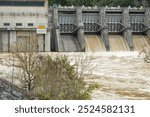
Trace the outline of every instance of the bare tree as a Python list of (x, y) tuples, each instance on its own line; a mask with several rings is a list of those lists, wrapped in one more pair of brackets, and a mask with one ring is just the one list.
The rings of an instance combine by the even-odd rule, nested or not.
[(141, 52), (140, 50), (138, 57), (139, 56), (142, 54), (144, 54), (144, 61), (148, 63), (150, 63), (150, 46), (148, 45), (143, 45), (142, 48)]
[(33, 90), (35, 86), (35, 85), (34, 81), (36, 77), (34, 75), (35, 70), (37, 63), (36, 64), (37, 60), (36, 62), (37, 53), (36, 48), (37, 50), (37, 39), (33, 36), (32, 35), (26, 40), (22, 40), (22, 41), (11, 46), (11, 53), (16, 62), (12, 64), (14, 65), (13, 66), (19, 70), (18, 75), (19, 78), (18, 78), (22, 83), (24, 88), (29, 92)]

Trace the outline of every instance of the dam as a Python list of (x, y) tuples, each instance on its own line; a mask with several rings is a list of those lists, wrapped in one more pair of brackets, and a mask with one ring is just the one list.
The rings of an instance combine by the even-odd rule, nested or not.
[(27, 51), (31, 44), (32, 40), (35, 40), (35, 51), (40, 52), (101, 52), (105, 52), (110, 51), (114, 52), (121, 51), (141, 51), (144, 45), (150, 46), (150, 10), (149, 6), (145, 8), (143, 7), (136, 8), (128, 7), (124, 8), (118, 7), (100, 7), (96, 6), (92, 7), (78, 6), (48, 6), (48, 0), (21, 0), (16, 2), (16, 0), (11, 0), (12, 4), (7, 4), (7, 1), (0, 1), (0, 52), (10, 52), (12, 45), (17, 44), (22, 44), (23, 48), (20, 48), (20, 51)]
[[(52, 7), (51, 10), (55, 16), (53, 17), (54, 31), (53, 29), (54, 34), (59, 34), (52, 39), (53, 48), (52, 50), (58, 51), (85, 52), (95, 52), (110, 51), (114, 52), (121, 51), (141, 51), (145, 45), (150, 46), (149, 40), (150, 30), (150, 13), (149, 8), (135, 8), (127, 7), (129, 8), (111, 7), (101, 7), (101, 8), (94, 6), (96, 7), (73, 7), (75, 6), (67, 7), (60, 6), (56, 7)], [(68, 46), (68, 50), (64, 48), (64, 43), (59, 40), (66, 40), (66, 46)], [(73, 35), (72, 36), (69, 41), (68, 37), (69, 36)], [(65, 37), (61, 35), (68, 35), (68, 36)]]

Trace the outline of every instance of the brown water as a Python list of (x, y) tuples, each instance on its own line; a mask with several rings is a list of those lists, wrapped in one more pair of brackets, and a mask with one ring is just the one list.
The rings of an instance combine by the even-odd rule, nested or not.
[(133, 36), (134, 50), (137, 51), (141, 51), (143, 48), (143, 46), (148, 45), (149, 45), (148, 42), (148, 41), (147, 37), (146, 37), (142, 35), (133, 35)]
[(106, 51), (104, 45), (100, 36), (96, 35), (85, 35), (85, 42), (86, 46), (84, 47), (86, 47), (86, 51), (89, 52), (95, 52)]
[(129, 47), (128, 47), (127, 43), (123, 37), (119, 35), (109, 35), (110, 51), (129, 51)]

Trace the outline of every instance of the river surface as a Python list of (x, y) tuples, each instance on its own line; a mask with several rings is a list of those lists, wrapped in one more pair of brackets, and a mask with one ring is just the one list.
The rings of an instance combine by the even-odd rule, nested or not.
[[(70, 59), (72, 63), (76, 60), (90, 58), (91, 65), (90, 63), (89, 68), (90, 69), (91, 67), (91, 70), (87, 70), (86, 75), (89, 77), (85, 78), (86, 82), (94, 82), (99, 83), (100, 87), (100, 88), (93, 91), (92, 95), (92, 99), (94, 100), (113, 99), (118, 99), (116, 100), (123, 99), (150, 99), (150, 63), (145, 63), (143, 60), (143, 56), (142, 54), (139, 58), (138, 56), (138, 52), (103, 52), (99, 53), (61, 53), (61, 55), (67, 55)], [(6, 78), (6, 73), (11, 75), (12, 73), (13, 68), (4, 65), (0, 65), (0, 77)], [(5, 59), (8, 58), (7, 55), (2, 55), (1, 53), (0, 58), (0, 62), (6, 62)], [(59, 53), (55, 53), (52, 55), (59, 55)], [(7, 80), (11, 81), (11, 77)], [(18, 83), (17, 81), (16, 84)]]

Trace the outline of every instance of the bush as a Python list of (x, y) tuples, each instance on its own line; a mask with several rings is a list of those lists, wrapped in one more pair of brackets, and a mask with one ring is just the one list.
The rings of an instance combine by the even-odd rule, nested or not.
[(70, 100), (75, 99), (73, 100), (81, 99), (79, 100), (86, 99), (91, 99), (91, 93), (94, 89), (98, 87), (98, 85), (96, 84), (87, 84), (84, 80), (83, 75), (79, 75), (79, 71), (75, 68), (79, 66), (76, 66), (76, 64), (72, 65), (70, 65), (70, 62), (66, 55), (64, 56), (53, 58), (50, 56), (46, 56), (41, 59), (40, 62), (39, 66), (37, 67), (36, 74), (36, 85), (37, 83), (36, 95), (37, 95), (39, 99), (51, 99), (55, 100), (55, 99), (59, 100), (63, 99), (64, 100)]

